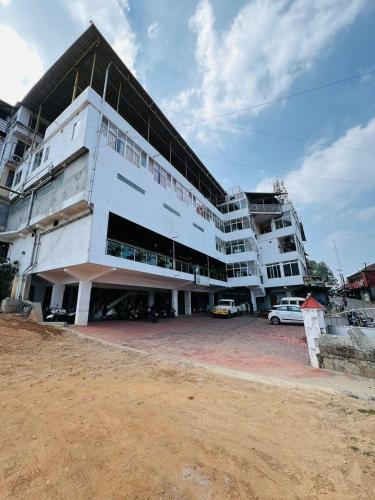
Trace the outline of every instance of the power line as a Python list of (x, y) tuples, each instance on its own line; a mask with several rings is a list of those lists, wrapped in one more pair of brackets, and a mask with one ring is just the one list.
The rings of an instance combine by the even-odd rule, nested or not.
[(370, 71), (362, 73), (355, 74), (348, 77), (333, 81), (329, 82), (325, 84), (300, 91), (277, 98), (266, 101), (241, 108), (228, 112), (201, 119), (193, 122), (188, 122), (179, 126), (182, 127), (201, 123), (213, 120), (219, 118), (232, 115), (268, 105), (271, 104), (293, 98), (320, 90), (366, 76), (375, 73), (375, 69)]
[(253, 129), (250, 129), (245, 127), (237, 126), (233, 124), (227, 124), (218, 122), (214, 122), (219, 126), (231, 128), (236, 129), (243, 131), (261, 135), (268, 136), (280, 139), (301, 143), (326, 147), (350, 151), (367, 153), (370, 154), (375, 154), (375, 150), (368, 150), (360, 148), (353, 148), (342, 146), (333, 145), (328, 143), (304, 140), (299, 138), (277, 134), (270, 132)]
[(331, 178), (323, 178), (323, 177), (307, 175), (295, 173), (291, 173), (285, 170), (268, 168), (255, 166), (248, 163), (229, 160), (213, 157), (212, 156), (200, 153), (200, 156), (205, 157), (214, 161), (226, 163), (241, 166), (245, 166), (254, 169), (262, 171), (278, 172), (287, 175), (319, 180), (324, 181), (335, 182), (339, 182), (351, 184), (357, 184), (375, 187), (375, 183), (345, 179)]
[(362, 234), (346, 232), (345, 230), (338, 231), (330, 230), (319, 229), (312, 227), (305, 227), (306, 231), (320, 232), (333, 235), (332, 234), (333, 232), (345, 234), (347, 236), (349, 236), (355, 238), (375, 238), (375, 235), (371, 234)]

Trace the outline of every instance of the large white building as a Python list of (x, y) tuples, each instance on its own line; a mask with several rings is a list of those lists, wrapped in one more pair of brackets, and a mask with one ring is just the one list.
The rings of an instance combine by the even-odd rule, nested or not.
[(0, 191), (0, 241), (9, 243), (8, 258), (19, 263), (19, 273), (14, 285), (14, 294), (19, 297), (76, 307), (76, 324), (86, 324), (91, 313), (121, 293), (128, 300), (146, 299), (151, 303), (168, 299), (180, 313), (189, 314), (203, 304), (213, 304), (214, 295), (242, 297), (255, 309), (268, 306), (281, 296), (293, 294), (303, 285), (306, 268), (303, 228), (292, 205), (282, 193), (249, 193), (239, 189), (226, 193), (119, 58), (94, 25), (91, 25), (14, 108), (1, 115), (2, 144), (0, 167), (0, 184), (8, 189)]

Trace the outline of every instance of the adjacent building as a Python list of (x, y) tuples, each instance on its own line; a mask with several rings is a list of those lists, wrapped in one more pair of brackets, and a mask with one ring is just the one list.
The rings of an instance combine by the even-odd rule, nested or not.
[(363, 300), (367, 295), (371, 300), (375, 300), (375, 263), (370, 265), (366, 265), (364, 268), (348, 277), (345, 287), (350, 297)]
[(181, 315), (213, 304), (218, 295), (247, 301), (253, 309), (266, 308), (283, 296), (293, 294), (302, 286), (307, 273), (303, 227), (286, 193), (282, 191), (265, 193), (247, 192), (239, 188), (226, 192), (201, 161), (116, 54), (95, 26), (91, 25), (4, 119), (6, 123), (0, 167), (1, 185), (9, 189), (0, 201), (3, 219), (0, 240), (9, 243), (8, 258), (19, 263), (19, 273), (14, 283), (13, 294), (18, 297), (76, 308), (76, 324), (85, 324), (95, 311), (120, 296), (124, 302), (144, 300), (151, 304), (169, 301)]

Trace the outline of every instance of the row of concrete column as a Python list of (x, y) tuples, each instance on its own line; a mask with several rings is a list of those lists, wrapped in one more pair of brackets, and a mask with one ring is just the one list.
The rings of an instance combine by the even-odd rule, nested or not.
[[(78, 294), (75, 319), (75, 324), (80, 325), (87, 325), (88, 320), (92, 282), (88, 281), (79, 281)], [(54, 284), (52, 289), (51, 302), (51, 306), (63, 307), (62, 306), (65, 288), (65, 285), (61, 284)], [(185, 290), (184, 295), (185, 315), (192, 315), (191, 302), (191, 290)], [(178, 289), (173, 289), (171, 292), (171, 304), (176, 312), (176, 317), (178, 314)], [(148, 291), (148, 306), (152, 307), (154, 305), (155, 297), (155, 291)], [(214, 306), (214, 292), (209, 292), (209, 304), (211, 310)]]

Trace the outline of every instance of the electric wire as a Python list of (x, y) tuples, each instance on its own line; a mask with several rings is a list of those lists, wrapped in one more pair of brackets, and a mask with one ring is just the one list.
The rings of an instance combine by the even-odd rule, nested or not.
[(375, 74), (375, 69), (366, 72), (360, 73), (355, 74), (348, 77), (333, 81), (324, 84), (283, 96), (278, 98), (272, 99), (259, 103), (248, 106), (224, 113), (201, 119), (193, 122), (189, 122), (180, 125), (180, 127), (192, 125), (205, 122), (224, 117), (229, 116), (261, 107), (278, 102), (293, 98), (327, 88), (372, 74)]
[(327, 177), (327, 178), (316, 176), (295, 173), (280, 169), (276, 169), (265, 167), (256, 166), (248, 163), (219, 158), (201, 153), (199, 155), (206, 158), (219, 162), (226, 163), (234, 165), (243, 166), (253, 169), (261, 171), (267, 171), (281, 173), (285, 175), (295, 176), (305, 178), (313, 179), (323, 181), (335, 182), (339, 182), (351, 184), (356, 184), (375, 187), (375, 183), (368, 182), (348, 179), (343, 179)]

